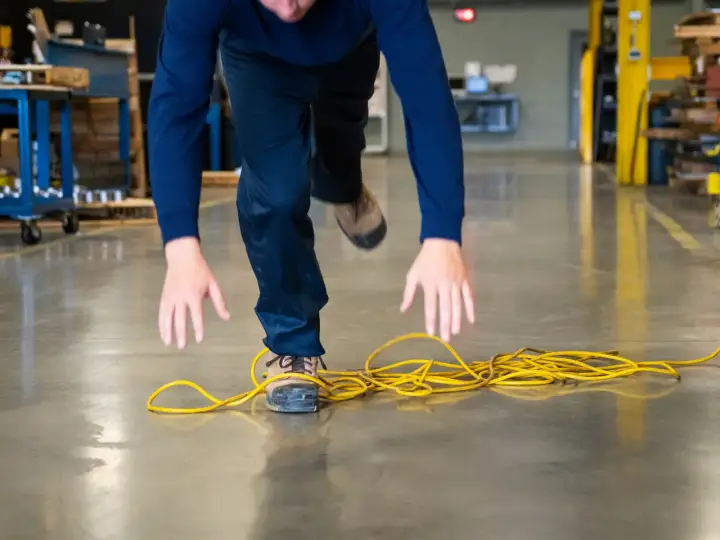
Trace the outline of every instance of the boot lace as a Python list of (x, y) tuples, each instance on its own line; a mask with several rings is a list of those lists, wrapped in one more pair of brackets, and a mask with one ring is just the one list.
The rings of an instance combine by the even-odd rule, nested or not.
[(367, 192), (363, 189), (360, 196), (352, 205), (354, 214), (354, 218), (356, 221), (366, 212), (369, 207), (370, 203), (370, 199)]
[[(270, 360), (265, 365), (269, 367), (276, 363), (284, 370), (290, 369), (292, 373), (311, 374), (313, 370), (313, 360), (311, 357), (293, 356), (283, 356), (279, 355)], [(322, 358), (318, 358), (318, 360), (323, 369), (327, 370), (327, 367)]]

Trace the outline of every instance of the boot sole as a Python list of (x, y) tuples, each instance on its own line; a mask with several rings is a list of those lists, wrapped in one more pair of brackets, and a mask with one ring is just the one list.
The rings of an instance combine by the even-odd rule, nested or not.
[(348, 239), (356, 247), (365, 250), (371, 250), (377, 248), (382, 243), (386, 236), (388, 227), (384, 215), (381, 222), (376, 228), (364, 235), (358, 235), (354, 236), (349, 234), (342, 226), (339, 219), (337, 222), (340, 228)]
[(274, 412), (288, 414), (305, 414), (318, 412), (319, 408), (319, 394), (317, 386), (307, 385), (299, 385), (289, 384), (277, 388), (266, 395), (266, 403), (268, 408)]

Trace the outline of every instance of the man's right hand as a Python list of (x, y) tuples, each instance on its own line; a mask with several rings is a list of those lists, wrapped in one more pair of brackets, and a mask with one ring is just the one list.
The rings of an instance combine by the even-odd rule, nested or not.
[(181, 238), (170, 242), (165, 247), (167, 263), (167, 271), (160, 304), (158, 323), (159, 331), (162, 341), (169, 346), (173, 341), (173, 330), (178, 349), (183, 349), (187, 343), (187, 313), (190, 312), (197, 344), (204, 338), (203, 301), (209, 296), (218, 316), (223, 320), (228, 321), (230, 316), (218, 284), (201, 252), (198, 240), (194, 238)]

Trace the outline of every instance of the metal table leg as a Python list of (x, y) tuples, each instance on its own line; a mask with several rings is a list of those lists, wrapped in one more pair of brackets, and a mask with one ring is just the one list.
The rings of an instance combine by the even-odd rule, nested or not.
[(74, 183), (75, 185), (72, 145), (72, 122), (70, 102), (63, 102), (61, 105), (61, 159), (62, 189), (64, 198), (72, 198), (74, 194)]
[[(20, 198), (23, 208), (32, 209), (33, 187), (33, 170), (32, 163), (33, 153), (31, 137), (32, 129), (30, 103), (26, 97), (21, 97), (17, 99), (18, 117), (18, 132), (19, 142), (20, 164), (19, 168), (21, 189)], [(25, 218), (32, 218), (32, 215), (26, 215)]]
[(42, 100), (34, 102), (35, 115), (34, 120), (37, 145), (36, 167), (37, 171), (36, 186), (42, 192), (47, 192), (50, 187), (51, 159), (50, 144), (50, 109), (49, 102)]
[[(61, 131), (60, 135), (61, 139), (61, 160), (62, 194), (63, 198), (73, 200), (74, 196), (74, 187), (75, 183), (72, 147), (72, 124), (71, 107), (70, 102), (63, 102), (61, 105)], [(73, 210), (64, 214), (62, 222), (63, 231), (67, 234), (76, 234), (79, 230), (79, 217), (77, 211)]]

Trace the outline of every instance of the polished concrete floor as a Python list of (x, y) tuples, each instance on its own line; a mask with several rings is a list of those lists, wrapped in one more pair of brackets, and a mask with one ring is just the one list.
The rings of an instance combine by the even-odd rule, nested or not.
[[(18, 540), (182, 540), (399, 539), (706, 540), (720, 537), (720, 434), (720, 371), (711, 366), (687, 370), (681, 383), (644, 376), (598, 392), (481, 392), (456, 399), (406, 400), (378, 398), (326, 409), (317, 417), (287, 418), (265, 413), (261, 402), (233, 413), (190, 417), (158, 417), (145, 412), (145, 399), (157, 386), (176, 378), (196, 380), (223, 397), (249, 387), (248, 366), (263, 337), (252, 311), (257, 291), (236, 228), (232, 203), (210, 205), (202, 213), (205, 251), (223, 287), (234, 318), (230, 324), (211, 319), (206, 342), (181, 353), (162, 347), (156, 334), (156, 306), (164, 274), (158, 232), (150, 227), (92, 229), (71, 240), (46, 228), (46, 243), (34, 248), (20, 248), (15, 230), (0, 235), (0, 538)], [(455, 342), (462, 355), (475, 360), (525, 345), (553, 348), (618, 349), (635, 358), (690, 358), (710, 352), (720, 343), (720, 257), (713, 232), (707, 229), (705, 201), (690, 197), (669, 197), (661, 190), (616, 192), (601, 172), (592, 173), (559, 156), (473, 157), (467, 163), (466, 253), (474, 269), (478, 321)], [(357, 367), (375, 346), (399, 334), (423, 329), (421, 308), (404, 317), (398, 311), (404, 276), (416, 252), (419, 221), (413, 181), (404, 159), (368, 161), (366, 178), (386, 209), (391, 228), (386, 244), (371, 254), (357, 252), (341, 237), (328, 209), (314, 205), (318, 250), (331, 298), (323, 323), (329, 364), (341, 367)], [(387, 360), (444, 354), (439, 348), (411, 344), (387, 352)], [(178, 391), (163, 398), (165, 404), (190, 406), (202, 403), (193, 393)]]

